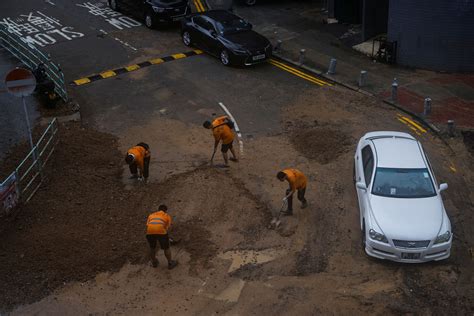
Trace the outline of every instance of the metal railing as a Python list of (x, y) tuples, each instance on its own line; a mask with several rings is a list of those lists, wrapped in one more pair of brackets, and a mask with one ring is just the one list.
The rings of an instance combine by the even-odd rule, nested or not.
[(9, 31), (7, 26), (0, 24), (0, 45), (2, 46), (32, 70), (35, 70), (39, 64), (43, 64), (47, 75), (55, 84), (55, 92), (65, 101), (69, 100), (64, 79), (64, 75), (59, 65), (55, 63), (51, 60), (50, 56), (44, 53), (34, 46), (33, 44), (24, 42), (21, 37)]
[(28, 202), (39, 188), (43, 180), (43, 176), (42, 171), (44, 167), (54, 151), (59, 140), (58, 129), (58, 122), (56, 118), (54, 118), (49, 125), (37, 143), (34, 147), (16, 169), (17, 182), (20, 198), (24, 203)]

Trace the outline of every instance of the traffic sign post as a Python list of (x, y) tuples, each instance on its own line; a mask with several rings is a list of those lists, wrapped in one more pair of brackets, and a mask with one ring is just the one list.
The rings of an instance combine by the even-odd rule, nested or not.
[(32, 134), (25, 97), (32, 94), (36, 87), (36, 81), (35, 77), (31, 71), (23, 68), (16, 68), (8, 73), (5, 78), (5, 85), (8, 92), (17, 97), (21, 97), (23, 105), (28, 132), (29, 140), (31, 148), (33, 151), (33, 156), (36, 162), (37, 158), (37, 154), (33, 142)]

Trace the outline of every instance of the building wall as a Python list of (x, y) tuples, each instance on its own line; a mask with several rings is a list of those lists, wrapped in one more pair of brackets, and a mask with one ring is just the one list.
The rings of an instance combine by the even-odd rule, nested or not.
[(388, 10), (389, 4), (389, 0), (363, 0), (362, 7), (362, 41), (365, 41), (377, 35), (386, 33), (387, 31)]
[(388, 33), (388, 40), (397, 42), (398, 47), (397, 54), (397, 64), (411, 66), (441, 71), (458, 72), (474, 72), (474, 0), (391, 0), (389, 6)]

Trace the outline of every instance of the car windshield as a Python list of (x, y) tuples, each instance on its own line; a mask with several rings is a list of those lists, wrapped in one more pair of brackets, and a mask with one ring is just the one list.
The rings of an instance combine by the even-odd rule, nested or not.
[(220, 20), (217, 24), (218, 31), (222, 34), (230, 34), (249, 30), (251, 29), (251, 25), (244, 20), (239, 18), (235, 18), (237, 19), (232, 19), (221, 21)]
[(372, 190), (372, 194), (381, 196), (397, 198), (419, 198), (435, 196), (436, 194), (430, 174), (426, 168), (412, 169), (390, 168), (377, 168), (376, 171), (374, 182)]

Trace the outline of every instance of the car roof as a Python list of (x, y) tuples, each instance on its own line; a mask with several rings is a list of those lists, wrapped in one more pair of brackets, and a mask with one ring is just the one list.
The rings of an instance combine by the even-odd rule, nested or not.
[(393, 135), (394, 136), (390, 136), (371, 138), (371, 140), (375, 147), (377, 158), (377, 167), (396, 168), (427, 168), (422, 153), (421, 145), (420, 147), (418, 141), (413, 138), (401, 137)]
[(229, 20), (239, 19), (241, 18), (237, 16), (228, 11), (224, 10), (211, 10), (206, 12), (202, 14), (216, 20), (220, 21)]

